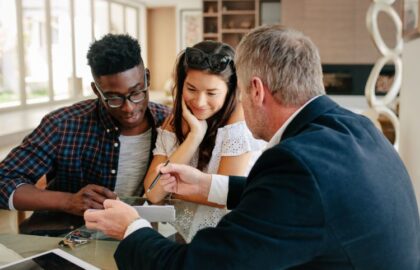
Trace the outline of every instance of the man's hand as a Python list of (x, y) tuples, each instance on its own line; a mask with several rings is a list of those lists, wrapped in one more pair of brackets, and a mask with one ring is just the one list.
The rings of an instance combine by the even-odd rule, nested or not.
[(169, 163), (166, 167), (161, 165), (158, 168), (162, 174), (162, 175), (159, 181), (165, 191), (182, 195), (201, 195), (207, 198), (210, 189), (211, 181), (211, 175), (202, 172), (195, 168), (185, 165)]
[(90, 229), (100, 230), (106, 235), (119, 240), (123, 240), (125, 232), (127, 228), (135, 219), (139, 218), (137, 211), (129, 205), (119, 200), (105, 200), (103, 205), (106, 210), (96, 210), (88, 209), (84, 214), (84, 218), (86, 223), (86, 227)]
[(82, 215), (88, 209), (104, 209), (103, 204), (106, 199), (116, 199), (117, 197), (115, 193), (105, 187), (93, 184), (89, 184), (81, 189), (76, 193), (71, 195), (68, 200), (66, 204), (66, 208), (63, 210), (66, 212), (77, 215)]

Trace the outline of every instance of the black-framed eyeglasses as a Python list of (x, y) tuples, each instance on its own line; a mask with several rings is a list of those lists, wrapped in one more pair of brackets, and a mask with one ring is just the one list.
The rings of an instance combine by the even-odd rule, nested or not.
[(197, 48), (187, 47), (185, 51), (185, 62), (188, 67), (200, 69), (204, 69), (208, 68), (215, 72), (220, 72), (226, 69), (229, 63), (233, 60), (231, 56), (223, 54), (208, 54)]
[(123, 105), (126, 100), (126, 99), (135, 104), (137, 104), (141, 102), (146, 98), (147, 94), (148, 85), (146, 71), (144, 73), (144, 87), (141, 89), (137, 89), (133, 91), (126, 95), (116, 94), (118, 93), (112, 93), (108, 95), (107, 96), (95, 81), (94, 82), (95, 86), (104, 102), (106, 102), (110, 108), (119, 108)]

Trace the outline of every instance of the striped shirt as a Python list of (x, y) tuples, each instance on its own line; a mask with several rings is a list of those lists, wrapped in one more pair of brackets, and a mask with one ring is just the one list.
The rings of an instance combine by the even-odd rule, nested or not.
[[(77, 103), (71, 106), (59, 109), (45, 116), (38, 127), (23, 140), (22, 144), (12, 150), (9, 154), (0, 164), (0, 208), (9, 209), (8, 201), (9, 197), (16, 187), (24, 183), (33, 184), (42, 176), (46, 174), (47, 178), (48, 190), (54, 190), (75, 193), (88, 184), (102, 185), (113, 191), (116, 181), (119, 157), (119, 141), (120, 131), (118, 123), (109, 115), (97, 98)], [(153, 148), (156, 137), (156, 127), (160, 125), (170, 112), (167, 107), (155, 103), (149, 102), (146, 116), (152, 129), (151, 150)]]

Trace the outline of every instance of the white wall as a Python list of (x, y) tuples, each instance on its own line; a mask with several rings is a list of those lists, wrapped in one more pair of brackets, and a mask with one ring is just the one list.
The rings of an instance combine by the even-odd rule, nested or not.
[(400, 129), (401, 133), (400, 154), (407, 167), (416, 190), (418, 204), (420, 207), (420, 120), (419, 116), (420, 92), (420, 37), (404, 44), (403, 57), (403, 70), (402, 87), (400, 95)]
[(364, 95), (329, 95), (330, 99), (331, 98), (341, 106), (356, 113), (361, 113), (365, 111), (369, 108), (367, 101)]

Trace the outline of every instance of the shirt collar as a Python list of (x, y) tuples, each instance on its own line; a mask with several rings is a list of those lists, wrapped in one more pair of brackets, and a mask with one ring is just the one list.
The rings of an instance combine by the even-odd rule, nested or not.
[(105, 107), (98, 98), (97, 102), (98, 110), (98, 115), (100, 122), (101, 123), (108, 134), (110, 133), (114, 133), (115, 132), (119, 134), (120, 130), (119, 131), (119, 126), (117, 122), (118, 121), (115, 121), (107, 111)]
[(276, 145), (280, 142), (282, 136), (287, 127), (293, 120), (306, 106), (317, 98), (319, 97), (319, 95), (312, 98), (303, 105), (291, 115), (277, 131), (268, 143), (266, 147), (266, 149), (268, 149)]

